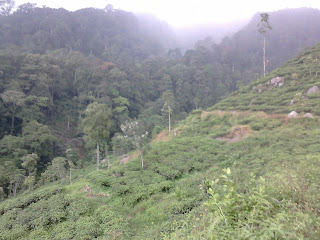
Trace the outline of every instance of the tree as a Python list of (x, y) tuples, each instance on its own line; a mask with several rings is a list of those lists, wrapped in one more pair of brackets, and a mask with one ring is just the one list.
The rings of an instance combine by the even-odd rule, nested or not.
[(15, 197), (19, 188), (23, 183), (25, 178), (24, 172), (22, 169), (18, 169), (15, 165), (15, 163), (11, 161), (6, 161), (4, 163), (9, 182), (8, 189), (8, 193), (9, 197), (13, 196)]
[(121, 156), (120, 155), (128, 152), (128, 149), (132, 148), (132, 141), (127, 137), (119, 133), (117, 133), (112, 137), (113, 155), (117, 156)]
[(148, 133), (145, 129), (141, 122), (136, 121), (130, 122), (126, 121), (125, 124), (122, 124), (121, 127), (122, 132), (126, 135), (124, 136), (125, 140), (126, 138), (130, 139), (134, 147), (139, 151), (141, 159), (141, 165), (143, 169), (144, 167), (143, 148), (147, 138)]
[(26, 177), (25, 177), (24, 181), (24, 185), (27, 186), (29, 191), (31, 191), (33, 186), (34, 186), (35, 182), (35, 176), (28, 176)]
[(62, 180), (65, 175), (66, 168), (65, 167), (67, 160), (66, 158), (62, 157), (57, 157), (52, 160), (52, 167), (57, 176)]
[(115, 10), (113, 6), (114, 5), (109, 4), (108, 3), (104, 9), (106, 12), (114, 12)]
[(258, 29), (259, 33), (263, 35), (264, 42), (263, 49), (263, 54), (264, 52), (263, 58), (264, 74), (264, 78), (266, 74), (266, 35), (267, 31), (272, 29), (271, 25), (269, 23), (269, 14), (267, 13), (261, 13), (260, 15), (261, 19), (259, 24), (258, 25)]
[(163, 93), (162, 98), (164, 100), (164, 104), (162, 109), (162, 113), (163, 112), (167, 114), (168, 114), (168, 123), (169, 133), (171, 130), (171, 115), (173, 111), (174, 103), (174, 96), (172, 92), (173, 91), (168, 90)]
[(114, 117), (117, 121), (118, 123), (122, 123), (126, 120), (128, 119), (128, 113), (129, 115), (128, 107), (130, 104), (127, 98), (126, 98), (119, 96), (118, 97), (113, 99), (113, 104), (114, 106), (112, 112)]
[(21, 160), (22, 160), (22, 162), (21, 166), (26, 170), (27, 174), (27, 176), (24, 181), (24, 185), (28, 187), (29, 191), (30, 191), (35, 183), (36, 166), (38, 161), (40, 159), (38, 155), (34, 153), (30, 154), (28, 154), (24, 156)]
[(15, 2), (12, 0), (0, 0), (0, 16), (6, 16), (10, 15), (11, 12), (15, 5)]
[(19, 5), (19, 6), (17, 10), (17, 12), (24, 13), (26, 14), (34, 11), (37, 6), (37, 4), (35, 3), (26, 3)]
[(25, 94), (21, 91), (11, 90), (7, 90), (2, 94), (0, 95), (5, 105), (10, 109), (11, 113), (11, 129), (10, 133), (11, 135), (13, 134), (14, 126), (15, 112), (16, 114), (17, 109), (23, 105), (25, 101)]
[(85, 135), (85, 141), (95, 141), (97, 148), (96, 147), (97, 161), (97, 170), (99, 170), (100, 162), (100, 144), (106, 141), (110, 134), (110, 130), (112, 125), (111, 116), (111, 111), (107, 104), (102, 104), (96, 103), (89, 104), (85, 111), (85, 117), (83, 120), (83, 131)]
[(52, 132), (49, 128), (48, 126), (41, 124), (33, 120), (33, 121), (29, 122), (23, 129), (23, 141), (24, 149), (27, 149), (29, 153), (35, 153), (40, 157), (42, 161), (41, 163), (43, 164), (45, 160), (48, 161), (53, 158), (52, 157), (54, 149), (54, 143), (56, 139)]
[(32, 154), (28, 154), (24, 156), (21, 160), (22, 160), (22, 162), (21, 166), (27, 171), (27, 175), (30, 176), (34, 176), (35, 174), (37, 161), (39, 161), (39, 156), (37, 154), (33, 153)]
[(71, 186), (72, 184), (72, 172), (75, 168), (74, 162), (78, 160), (78, 157), (76, 153), (71, 149), (67, 149), (65, 153), (66, 153), (67, 161), (68, 161), (69, 173), (69, 180)]
[(43, 110), (48, 107), (49, 102), (49, 98), (45, 97), (40, 97), (32, 95), (30, 95), (25, 98), (24, 106), (22, 110), (17, 116), (17, 117), (21, 117), (23, 120), (23, 125), (33, 120), (35, 120), (39, 122), (42, 122), (44, 118)]

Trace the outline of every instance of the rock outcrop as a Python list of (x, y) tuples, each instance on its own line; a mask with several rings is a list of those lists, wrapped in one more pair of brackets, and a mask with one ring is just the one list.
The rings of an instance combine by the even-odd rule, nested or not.
[(303, 115), (305, 116), (303, 117), (308, 118), (313, 118), (313, 115), (311, 113), (307, 113)]
[(279, 87), (283, 86), (284, 82), (284, 78), (280, 77), (275, 77), (277, 78), (274, 78), (270, 81), (271, 83), (274, 87), (278, 86)]
[(129, 158), (130, 157), (126, 154), (122, 155), (122, 157), (120, 161), (121, 164), (124, 164), (128, 162)]
[(308, 90), (306, 94), (308, 95), (311, 94), (319, 92), (319, 88), (316, 86), (311, 87), (309, 90)]
[(288, 116), (290, 118), (294, 118), (298, 117), (298, 113), (294, 111), (293, 111), (289, 113)]

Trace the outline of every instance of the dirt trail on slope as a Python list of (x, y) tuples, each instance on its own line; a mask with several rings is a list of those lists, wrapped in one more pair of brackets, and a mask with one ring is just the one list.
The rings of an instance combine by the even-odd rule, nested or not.
[(271, 119), (275, 119), (287, 121), (290, 118), (285, 114), (269, 114), (261, 111), (257, 112), (247, 111), (237, 111), (239, 110), (233, 111), (228, 111), (216, 110), (214, 111), (209, 111), (211, 112), (203, 111), (202, 110), (201, 116), (201, 120), (208, 116), (217, 115), (221, 117), (222, 117), (228, 114), (236, 115), (241, 116), (256, 116), (260, 118)]
[[(162, 142), (167, 142), (171, 140), (174, 136), (174, 130), (170, 130), (172, 131), (170, 132), (167, 130), (160, 132), (156, 137), (152, 139), (151, 143)], [(179, 130), (176, 130), (176, 135), (178, 135), (179, 134)]]
[(138, 157), (139, 156), (139, 152), (137, 151), (136, 151), (124, 159), (121, 160), (123, 164), (126, 164), (131, 160)]

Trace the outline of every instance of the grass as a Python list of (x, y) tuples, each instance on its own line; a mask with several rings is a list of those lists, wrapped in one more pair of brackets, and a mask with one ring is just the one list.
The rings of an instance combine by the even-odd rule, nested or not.
[[(315, 231), (319, 228), (319, 190), (320, 143), (318, 139), (320, 132), (319, 119), (288, 119), (283, 115), (236, 111), (203, 112), (195, 111), (177, 127), (181, 133), (166, 142), (154, 142), (145, 153), (145, 169), (141, 169), (139, 157), (131, 160), (125, 165), (113, 164), (112, 168), (95, 171), (95, 167), (91, 166), (83, 170), (76, 170), (72, 186), (68, 184), (67, 179), (57, 182), (28, 194), (21, 195), (16, 199), (8, 200), (0, 204), (2, 214), (0, 226), (2, 238), (23, 239), (43, 239), (57, 237), (54, 239), (85, 239), (89, 235), (99, 239), (179, 239), (224, 238), (223, 230), (235, 238), (242, 236), (237, 230), (241, 222), (250, 236), (262, 236), (277, 233), (279, 239), (289, 238), (296, 239), (303, 237), (316, 240), (318, 236)], [(228, 207), (229, 190), (223, 190), (223, 184), (218, 186), (220, 196), (213, 199), (208, 189), (213, 188), (212, 183), (216, 179), (221, 179), (222, 169), (231, 168), (230, 180), (235, 184), (232, 201), (243, 207), (242, 211), (234, 209), (238, 215), (251, 213), (246, 208), (251, 204), (250, 195), (261, 186), (260, 176), (265, 179), (263, 186), (266, 190), (258, 200), (259, 207), (267, 207), (267, 221), (255, 219), (258, 223), (255, 229), (247, 230), (248, 224), (243, 218), (239, 219), (229, 228), (222, 228), (223, 223), (212, 206), (214, 200)], [(216, 138), (234, 134), (234, 129), (244, 125), (251, 128), (250, 134), (236, 142), (221, 141)], [(94, 193), (104, 192), (112, 197), (89, 197), (83, 190), (87, 183)], [(30, 226), (23, 223), (40, 220), (38, 225)], [(295, 231), (295, 219), (304, 226)], [(284, 226), (280, 229), (274, 229), (270, 227), (278, 223)], [(274, 205), (272, 198), (280, 201), (282, 205)], [(48, 211), (58, 212), (48, 219)], [(234, 213), (229, 213), (228, 218), (233, 219)], [(29, 219), (20, 218), (21, 214)], [(270, 205), (264, 206), (265, 200)], [(37, 214), (30, 215), (31, 210)], [(64, 209), (59, 216), (60, 209)]]

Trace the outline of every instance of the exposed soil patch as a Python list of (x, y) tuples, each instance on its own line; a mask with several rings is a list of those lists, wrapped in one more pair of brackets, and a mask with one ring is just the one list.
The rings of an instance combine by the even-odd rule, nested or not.
[[(180, 132), (179, 130), (175, 129), (170, 132), (167, 130), (160, 132), (156, 137), (152, 139), (151, 143), (162, 142), (167, 142), (171, 140), (174, 136), (174, 132), (175, 132), (177, 136)], [(131, 160), (138, 157), (140, 152), (136, 151), (134, 153), (124, 158), (120, 159), (120, 161), (122, 164), (126, 164), (127, 163)]]
[(139, 156), (139, 152), (137, 151), (134, 152), (134, 153), (130, 155), (125, 159), (123, 159), (121, 163), (125, 164), (129, 162), (131, 160), (138, 157)]
[(260, 118), (269, 119), (275, 119), (282, 120), (285, 122), (289, 121), (288, 120), (288, 118), (286, 114), (270, 114), (260, 111), (262, 112), (243, 111), (235, 111), (237, 110), (231, 111), (227, 111), (218, 110), (209, 112), (205, 111), (202, 111), (201, 116), (202, 121), (205, 117), (210, 116), (216, 115), (217, 116), (222, 117), (228, 114), (242, 116), (255, 116)]
[(79, 155), (80, 159), (84, 159), (86, 152), (86, 148), (85, 150), (84, 144), (82, 140), (76, 140), (74, 144), (74, 147), (72, 148), (73, 150), (74, 151)]
[(111, 195), (103, 193), (104, 192), (99, 192), (101, 193), (90, 193), (86, 196), (90, 198), (95, 197), (103, 197), (110, 198), (111, 196)]
[(253, 132), (249, 125), (244, 125), (242, 126), (238, 126), (234, 127), (230, 133), (229, 134), (222, 137), (216, 138), (217, 140), (226, 141), (230, 143), (239, 141), (245, 138), (251, 134)]
[(87, 183), (84, 188), (80, 189), (81, 192), (83, 192), (87, 193), (87, 197), (89, 198), (96, 197), (103, 197), (110, 198), (111, 196), (112, 195), (106, 194), (103, 192), (98, 193), (94, 193), (93, 191)]
[[(170, 132), (166, 130), (167, 131), (163, 131), (157, 135), (154, 139), (152, 139), (151, 143), (162, 142), (166, 142), (171, 140), (174, 136), (174, 130), (173, 130)], [(176, 131), (177, 136), (179, 133), (179, 131)]]
[(208, 116), (217, 115), (221, 117), (228, 113), (229, 112), (218, 110), (216, 111), (210, 111), (212, 112), (202, 111), (201, 114), (201, 120), (202, 120), (206, 117)]

